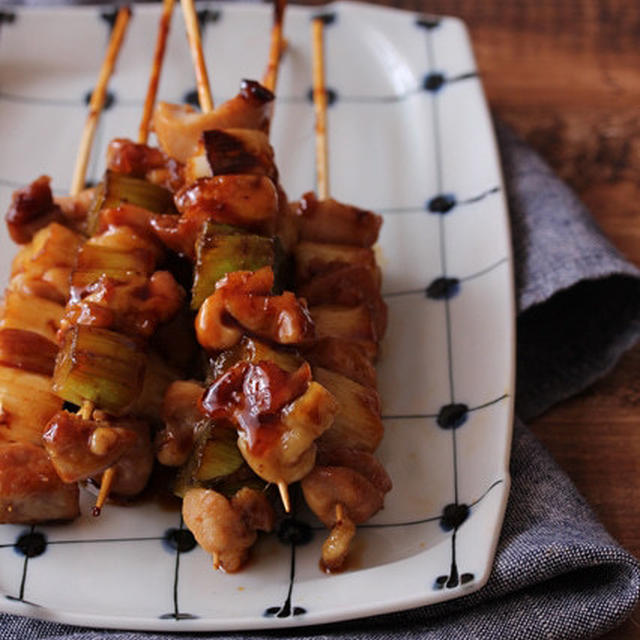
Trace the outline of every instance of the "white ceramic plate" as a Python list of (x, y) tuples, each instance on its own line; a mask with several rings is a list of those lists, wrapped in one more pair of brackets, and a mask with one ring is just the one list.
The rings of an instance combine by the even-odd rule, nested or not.
[[(108, 507), (99, 520), (90, 516), (91, 496), (83, 496), (83, 517), (67, 526), (0, 527), (0, 607), (3, 611), (85, 625), (178, 631), (270, 628), (331, 622), (440, 602), (478, 590), (488, 578), (508, 493), (508, 470), (514, 382), (514, 306), (510, 242), (503, 187), (492, 127), (464, 25), (456, 19), (441, 19), (359, 4), (339, 3), (326, 7), (327, 82), (336, 97), (329, 112), (331, 195), (385, 214), (380, 246), (390, 321), (378, 372), (387, 432), (379, 453), (395, 484), (383, 511), (359, 531), (349, 571), (329, 577), (317, 568), (324, 531), (313, 529), (310, 543), (292, 545), (285, 532), (262, 539), (249, 568), (235, 576), (212, 572), (210, 558), (182, 532), (179, 514), (147, 504), (132, 508)], [(42, 173), (51, 174), (56, 192), (66, 192), (85, 114), (85, 96), (95, 83), (110, 25), (96, 8), (48, 10), (3, 10), (0, 25), (0, 205), (5, 209), (12, 191)], [(283, 184), (292, 199), (314, 187), (313, 108), (307, 97), (310, 84), (310, 8), (290, 7), (285, 20), (289, 48), (283, 62), (272, 134)], [(260, 78), (266, 63), (271, 15), (268, 5), (201, 5), (205, 47), (217, 103), (236, 93), (240, 77)], [(101, 177), (105, 145), (111, 137), (136, 135), (157, 23), (158, 7), (137, 7), (110, 88), (114, 101), (101, 120), (89, 173), (91, 181)], [(176, 13), (160, 88), (160, 99), (180, 102), (195, 86), (180, 14)], [(0, 240), (1, 277), (6, 281), (13, 248), (4, 232)]]

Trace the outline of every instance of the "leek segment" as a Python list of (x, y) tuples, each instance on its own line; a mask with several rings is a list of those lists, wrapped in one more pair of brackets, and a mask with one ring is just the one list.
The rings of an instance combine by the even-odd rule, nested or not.
[(255, 271), (266, 266), (274, 266), (276, 255), (275, 242), (270, 238), (249, 234), (236, 227), (207, 221), (200, 232), (196, 245), (196, 261), (191, 306), (192, 310), (198, 310), (206, 298), (213, 293), (217, 282), (229, 273), (242, 270)]
[(107, 170), (103, 181), (98, 185), (87, 216), (87, 233), (92, 236), (96, 233), (99, 221), (100, 210), (107, 208), (114, 208), (124, 203), (128, 203), (159, 214), (170, 213), (175, 213), (172, 193), (165, 188), (142, 179)]
[(107, 412), (117, 415), (124, 413), (140, 393), (144, 374), (146, 357), (143, 351), (136, 342), (127, 336), (104, 329), (85, 325), (78, 325), (65, 332), (63, 346), (58, 354), (53, 380), (53, 390), (61, 399), (79, 405), (88, 400)]

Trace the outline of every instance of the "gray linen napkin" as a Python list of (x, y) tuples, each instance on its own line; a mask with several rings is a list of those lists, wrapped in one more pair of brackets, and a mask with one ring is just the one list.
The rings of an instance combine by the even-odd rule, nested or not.
[[(512, 490), (491, 578), (482, 590), (455, 601), (396, 614), (327, 626), (266, 633), (209, 634), (218, 638), (344, 638), (390, 640), (414, 638), (465, 640), (479, 638), (568, 640), (595, 637), (622, 622), (640, 597), (640, 565), (606, 533), (570, 481), (528, 430), (516, 420), (511, 464)], [(527, 418), (581, 389), (608, 370), (618, 358), (640, 335), (640, 273), (606, 241), (580, 202), (539, 157), (503, 126), (497, 125), (511, 208), (519, 306), (518, 371), (517, 412)], [(207, 634), (180, 635), (90, 630), (0, 614), (0, 639), (144, 640), (202, 637)]]

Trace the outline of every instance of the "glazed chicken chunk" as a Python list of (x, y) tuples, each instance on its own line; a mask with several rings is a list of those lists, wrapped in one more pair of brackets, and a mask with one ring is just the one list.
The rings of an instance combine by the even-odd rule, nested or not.
[(189, 490), (184, 497), (182, 511), (185, 523), (205, 551), (213, 555), (213, 567), (231, 573), (239, 570), (247, 560), (251, 546), (255, 543), (258, 531), (270, 532), (273, 528), (275, 519), (273, 508), (264, 494), (246, 487), (241, 489), (230, 499), (213, 490), (197, 488)]

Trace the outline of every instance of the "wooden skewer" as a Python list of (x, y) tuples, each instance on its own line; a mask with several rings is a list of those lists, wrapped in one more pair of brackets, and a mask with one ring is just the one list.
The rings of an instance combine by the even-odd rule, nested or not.
[[(325, 200), (329, 198), (328, 143), (327, 141), (327, 95), (325, 83), (324, 58), (324, 21), (319, 17), (312, 20), (312, 62), (313, 84), (313, 95), (316, 119), (315, 127), (316, 157), (317, 189), (319, 198)], [(345, 520), (344, 505), (337, 503), (335, 509), (337, 526)]]
[(114, 68), (124, 37), (129, 20), (131, 16), (131, 11), (129, 7), (122, 7), (118, 12), (105, 57), (101, 69), (98, 82), (92, 94), (89, 106), (89, 111), (81, 139), (74, 170), (70, 192), (72, 196), (77, 194), (84, 188), (87, 165), (100, 114), (103, 108), (106, 96), (108, 82)]
[(97, 518), (100, 514), (103, 506), (109, 494), (115, 475), (115, 467), (112, 466), (105, 470), (102, 477), (99, 494), (94, 507), (93, 506), (92, 515)]
[(163, 5), (163, 9), (158, 28), (156, 44), (150, 78), (138, 134), (138, 142), (142, 144), (146, 144), (149, 133), (149, 127), (155, 101), (163, 62), (167, 39), (169, 31), (174, 8), (175, 0), (164, 0)]
[(190, 49), (194, 64), (199, 102), (203, 113), (213, 110), (214, 106), (210, 88), (208, 75), (202, 49), (201, 37), (194, 2), (194, 0), (181, 0), (182, 7), (187, 33)]
[(277, 484), (281, 499), (283, 503), (286, 513), (290, 513), (291, 509), (290, 497), (289, 496), (287, 483), (283, 481), (279, 481)]
[(82, 419), (86, 420), (90, 419), (94, 409), (96, 408), (93, 402), (87, 400), (83, 402), (83, 403), (79, 411), (78, 410), (78, 415), (80, 415)]
[[(164, 0), (162, 13), (160, 18), (150, 78), (138, 134), (138, 142), (145, 144), (148, 139), (150, 121), (156, 97), (164, 56), (175, 0)], [(94, 517), (99, 516), (103, 506), (110, 492), (117, 470), (112, 465), (103, 474), (99, 494), (92, 512)], [(90, 418), (94, 408), (94, 404), (88, 401), (82, 404), (80, 413), (85, 420)]]
[(316, 119), (315, 127), (317, 190), (320, 200), (329, 199), (328, 147), (327, 138), (327, 94), (325, 84), (324, 57), (324, 23), (322, 18), (314, 18), (312, 22), (312, 47), (313, 95)]
[(276, 90), (279, 66), (280, 61), (283, 53), (286, 48), (286, 42), (283, 38), (283, 28), (284, 14), (286, 6), (286, 0), (274, 0), (274, 22), (272, 27), (268, 65), (264, 75), (262, 84), (274, 94)]

